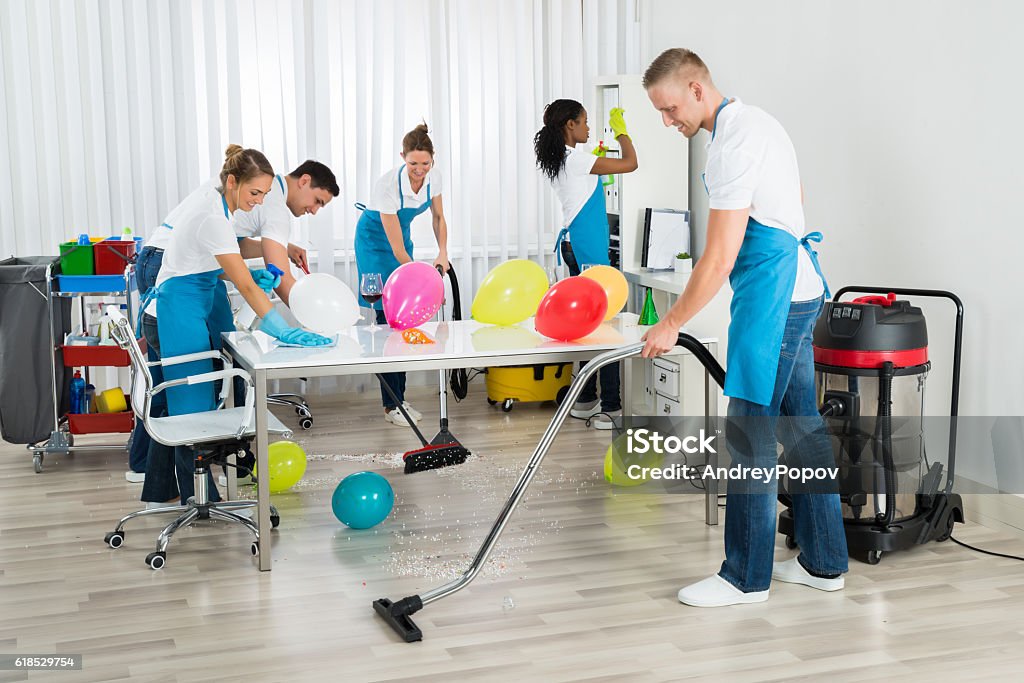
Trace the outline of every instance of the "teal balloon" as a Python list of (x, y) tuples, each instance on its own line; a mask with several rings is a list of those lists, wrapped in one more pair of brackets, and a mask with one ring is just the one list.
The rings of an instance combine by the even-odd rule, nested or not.
[(394, 504), (394, 495), (392, 487), (385, 478), (374, 472), (360, 472), (348, 476), (339, 483), (332, 497), (332, 509), (336, 518), (344, 524), (354, 529), (364, 529), (373, 527), (387, 518)]

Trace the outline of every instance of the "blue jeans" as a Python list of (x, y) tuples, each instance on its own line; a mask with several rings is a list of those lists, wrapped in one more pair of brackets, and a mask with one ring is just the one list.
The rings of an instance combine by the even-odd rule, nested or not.
[[(165, 502), (180, 496), (183, 505), (194, 493), (194, 452), (186, 446), (166, 446), (150, 438), (150, 448), (147, 458), (145, 479), (141, 499), (145, 502)], [(149, 347), (159, 358), (160, 348), (156, 318), (143, 314), (143, 331)], [(209, 501), (218, 503), (221, 499), (213, 478), (212, 471), (208, 471), (208, 479)], [(167, 406), (165, 398), (160, 413), (153, 412), (154, 417), (164, 417), (167, 413)]]
[[(142, 249), (137, 259), (136, 266), (137, 287), (141, 299), (155, 284), (162, 263), (163, 251), (147, 247)], [(129, 465), (131, 470), (138, 473), (146, 472), (148, 454), (153, 443), (143, 424), (137, 421), (131, 440), (131, 447), (129, 453)], [(162, 393), (154, 396), (151, 406), (151, 415), (166, 415), (166, 396)], [(163, 381), (162, 369), (158, 366), (150, 368), (155, 386)], [(154, 349), (147, 344), (147, 354), (149, 362), (158, 360), (158, 356)], [(157, 443), (156, 446), (166, 448)], [(138, 316), (143, 316), (141, 310)]]
[[(835, 467), (835, 462), (830, 441), (816, 403), (812, 334), (813, 328), (823, 306), (823, 298), (791, 303), (786, 323), (773, 397), (769, 405), (763, 406), (732, 397), (728, 405), (729, 431), (743, 425), (744, 449), (732, 448), (741, 440), (729, 436), (732, 463), (746, 466), (774, 468), (778, 462), (777, 443), (781, 441), (789, 467)], [(748, 478), (729, 481), (726, 504), (725, 537), (725, 559), (719, 572), (720, 576), (744, 592), (765, 591), (770, 586), (775, 542), (778, 480), (758, 481)], [(841, 574), (848, 570), (848, 555), (838, 492), (828, 493), (793, 493), (792, 498), (795, 538), (801, 552), (797, 560), (811, 573), (821, 575)]]
[[(400, 402), (404, 402), (405, 391), (406, 387), (406, 373), (401, 372), (399, 373), (380, 373), (383, 380), (392, 390)], [(396, 403), (384, 388), (382, 383), (381, 390), (382, 402), (385, 409), (389, 411), (397, 407)], [(375, 310), (377, 324), (382, 325), (387, 324), (386, 317), (383, 310)]]

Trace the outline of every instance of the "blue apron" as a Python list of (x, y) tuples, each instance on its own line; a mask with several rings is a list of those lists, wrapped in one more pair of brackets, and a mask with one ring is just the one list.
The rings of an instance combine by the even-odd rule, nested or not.
[(559, 232), (555, 242), (555, 251), (558, 265), (561, 265), (561, 243), (568, 233), (573, 253), (581, 270), (585, 264), (610, 265), (609, 253), (610, 241), (610, 233), (605, 203), (603, 188), (598, 176), (594, 176), (595, 186), (593, 193), (570, 224)]
[[(815, 252), (809, 242), (822, 242), (821, 232), (810, 233), (799, 240), (787, 231), (764, 225), (749, 217), (743, 240), (730, 275), (730, 284), (733, 290), (730, 312), (726, 374), (724, 392), (726, 396), (743, 399), (759, 405), (769, 405), (774, 393), (783, 337), (797, 275), (799, 249), (804, 247), (825, 287), (826, 298), (830, 293)], [(713, 141), (719, 113), (730, 101), (724, 98), (715, 113), (712, 135)]]
[[(798, 251), (801, 247), (807, 250), (820, 277), (821, 273), (816, 254), (809, 246), (810, 241), (821, 241), (821, 233), (812, 233), (800, 240), (784, 230), (765, 226), (750, 217), (741, 247), (730, 275), (730, 284), (733, 289), (730, 312), (726, 374), (724, 392), (726, 396), (743, 399), (759, 405), (768, 405), (773, 397), (783, 337), (797, 275)], [(830, 295), (826, 284), (826, 296)]]
[[(400, 265), (387, 238), (379, 211), (369, 210), (362, 204), (356, 203), (356, 208), (363, 212), (357, 224), (355, 239), (355, 250), (360, 284), (365, 273), (377, 273), (381, 275), (382, 283), (386, 283), (390, 275)], [(406, 168), (404, 164), (398, 171), (397, 177), (400, 206), (397, 215), (401, 228), (404, 247), (411, 258), (413, 254), (413, 243), (411, 239), (411, 224), (414, 218), (430, 208), (431, 200), (430, 184), (427, 180), (426, 201), (418, 207), (405, 208), (402, 184), (402, 177)], [(377, 309), (383, 308), (381, 300), (371, 306), (359, 295), (360, 306)]]
[[(206, 272), (173, 277), (150, 289), (140, 303), (140, 311), (144, 311), (150, 301), (156, 301), (160, 354), (164, 358), (191, 353), (220, 349), (222, 345), (221, 333), (234, 331), (235, 327), (225, 284), (219, 277), (223, 272), (220, 268)], [(213, 410), (216, 406), (214, 383), (170, 387), (166, 390), (169, 416)], [(163, 367), (164, 380), (180, 379), (187, 376), (213, 371), (212, 359)], [(226, 200), (221, 197), (225, 217), (230, 218)]]

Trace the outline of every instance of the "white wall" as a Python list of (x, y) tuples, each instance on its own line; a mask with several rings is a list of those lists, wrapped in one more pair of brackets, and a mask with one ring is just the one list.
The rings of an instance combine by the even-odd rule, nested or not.
[[(966, 314), (960, 414), (973, 415), (1024, 415), (1021, 291), (1024, 281), (1024, 235), (1018, 208), (1024, 184), (1021, 162), (1024, 157), (1024, 89), (1020, 88), (1024, 51), (1018, 28), (1024, 23), (1024, 4), (1006, 1), (901, 0), (897, 2), (816, 0), (702, 2), (671, 0), (648, 0), (640, 6), (645, 64), (669, 46), (693, 48), (706, 62), (720, 91), (765, 109), (780, 120), (795, 143), (806, 193), (807, 226), (826, 234), (819, 251), (831, 288), (854, 284), (948, 289), (962, 297)], [(942, 302), (926, 305), (934, 369), (929, 379), (928, 414), (944, 414), (948, 409), (952, 327), (951, 307)], [(691, 202), (701, 248), (707, 210), (705, 191), (700, 184), (706, 138), (704, 133), (691, 146)]]

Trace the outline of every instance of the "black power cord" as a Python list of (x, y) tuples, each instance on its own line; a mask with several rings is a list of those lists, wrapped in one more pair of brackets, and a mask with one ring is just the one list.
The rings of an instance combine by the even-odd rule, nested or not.
[(950, 535), (948, 539), (959, 545), (968, 549), (984, 554), (992, 556), (1024, 561), (1024, 557), (1000, 553), (979, 548), (963, 542)]

